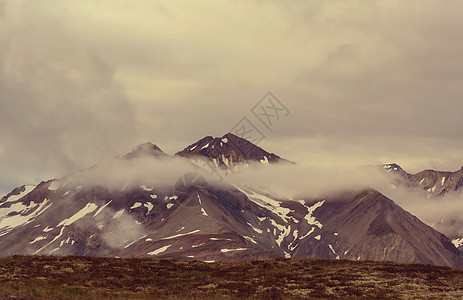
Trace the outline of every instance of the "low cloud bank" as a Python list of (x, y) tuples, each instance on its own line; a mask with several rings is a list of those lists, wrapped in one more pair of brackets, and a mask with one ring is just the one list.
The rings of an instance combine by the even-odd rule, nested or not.
[(113, 190), (134, 188), (141, 185), (154, 186), (159, 189), (171, 190), (177, 181), (184, 175), (190, 173), (200, 173), (211, 185), (219, 185), (225, 182), (234, 185), (246, 185), (267, 191), (283, 199), (296, 200), (306, 197), (314, 197), (326, 195), (346, 190), (354, 190), (366, 188), (374, 188), (429, 225), (452, 237), (463, 235), (463, 228), (459, 222), (453, 221), (463, 214), (463, 197), (458, 194), (450, 194), (443, 198), (432, 198), (428, 199), (422, 190), (402, 187), (392, 184), (392, 178), (386, 174), (379, 168), (370, 167), (344, 168), (313, 166), (306, 164), (283, 164), (263, 165), (259, 163), (252, 163), (247, 167), (231, 174), (221, 171), (217, 173), (212, 171), (212, 166), (207, 164), (195, 165), (185, 158), (167, 156), (162, 158), (148, 157), (143, 157), (132, 159), (114, 159), (84, 171), (76, 173), (66, 178), (67, 181), (82, 184), (101, 185)]

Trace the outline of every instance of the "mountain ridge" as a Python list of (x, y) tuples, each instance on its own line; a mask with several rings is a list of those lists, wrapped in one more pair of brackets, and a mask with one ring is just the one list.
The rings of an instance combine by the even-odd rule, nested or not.
[[(144, 257), (212, 261), (229, 261), (283, 257), (302, 258), (309, 257), (387, 260), (402, 262), (417, 262), (462, 267), (462, 253), (443, 235), (417, 219), (379, 192), (368, 188), (327, 195), (323, 198), (303, 198), (299, 200), (286, 200), (250, 186), (235, 185), (225, 182), (219, 184), (190, 182), (184, 175), (175, 182), (162, 183), (146, 179), (130, 182), (124, 169), (120, 171), (122, 177), (115, 186), (109, 188), (96, 181), (76, 181), (71, 177), (43, 182), (34, 187), (21, 187), (0, 200), (0, 252), (2, 256), (18, 254)], [(169, 162), (180, 160), (188, 166), (192, 158), (199, 157), (213, 161), (215, 167), (231, 169), (254, 162), (266, 165), (287, 161), (235, 135), (227, 134), (220, 138), (205, 137), (174, 155), (167, 155), (157, 146), (151, 143), (141, 144), (127, 154), (115, 159), (136, 163), (136, 169), (147, 165), (146, 175), (158, 168), (169, 168)], [(113, 170), (102, 165), (90, 170), (101, 169), (97, 176), (112, 176)], [(157, 171), (161, 176), (171, 170), (162, 169)], [(179, 182), (183, 184), (181, 193), (175, 188)], [(90, 168), (78, 174), (84, 177)]]

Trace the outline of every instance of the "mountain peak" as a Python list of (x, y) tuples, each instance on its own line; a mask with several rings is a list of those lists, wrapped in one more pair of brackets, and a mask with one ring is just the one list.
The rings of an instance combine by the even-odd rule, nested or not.
[(175, 154), (182, 157), (196, 158), (201, 157), (212, 160), (218, 166), (224, 168), (230, 168), (233, 164), (240, 163), (246, 163), (254, 161), (264, 163), (273, 163), (285, 160), (274, 154), (268, 152), (245, 139), (237, 136), (231, 133), (227, 133), (221, 137), (217, 137), (207, 136), (197, 142), (190, 145), (183, 150)]
[(167, 155), (156, 145), (150, 142), (140, 144), (131, 151), (123, 156), (123, 158), (130, 159), (146, 156), (154, 156), (156, 157), (163, 156)]
[(407, 172), (399, 165), (395, 163), (389, 163), (391, 164), (386, 164), (382, 165), (382, 168), (388, 173), (396, 174), (406, 179), (407, 179), (412, 175)]

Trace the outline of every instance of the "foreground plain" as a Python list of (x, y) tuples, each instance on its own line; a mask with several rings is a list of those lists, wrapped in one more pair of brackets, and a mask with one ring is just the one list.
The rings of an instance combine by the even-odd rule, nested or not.
[(193, 261), (182, 261), (139, 259), (100, 258), (88, 257), (12, 256), (0, 259), (0, 299), (137, 299), (160, 298), (212, 298), (216, 299), (245, 298), (291, 299), (295, 298), (362, 299), (408, 298), (413, 299), (452, 299), (463, 298), (463, 270), (425, 265), (407, 264), (398, 264), (385, 262), (307, 259), (301, 260), (280, 259), (261, 261), (248, 261), (232, 263), (209, 263)]

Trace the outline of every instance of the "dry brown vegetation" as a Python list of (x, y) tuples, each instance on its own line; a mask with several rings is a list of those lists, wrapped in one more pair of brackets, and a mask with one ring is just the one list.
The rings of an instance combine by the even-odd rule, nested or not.
[(0, 259), (0, 299), (134, 299), (167, 298), (171, 299), (200, 298), (228, 299), (232, 298), (270, 299), (315, 298), (338, 299), (387, 299), (391, 298), (436, 299), (452, 299), (463, 298), (463, 270), (425, 265), (401, 264), (365, 261), (361, 262), (312, 259), (297, 260), (281, 259), (262, 261), (248, 261), (232, 263), (213, 263), (142, 259), (127, 259), (80, 257), (14, 256)]

